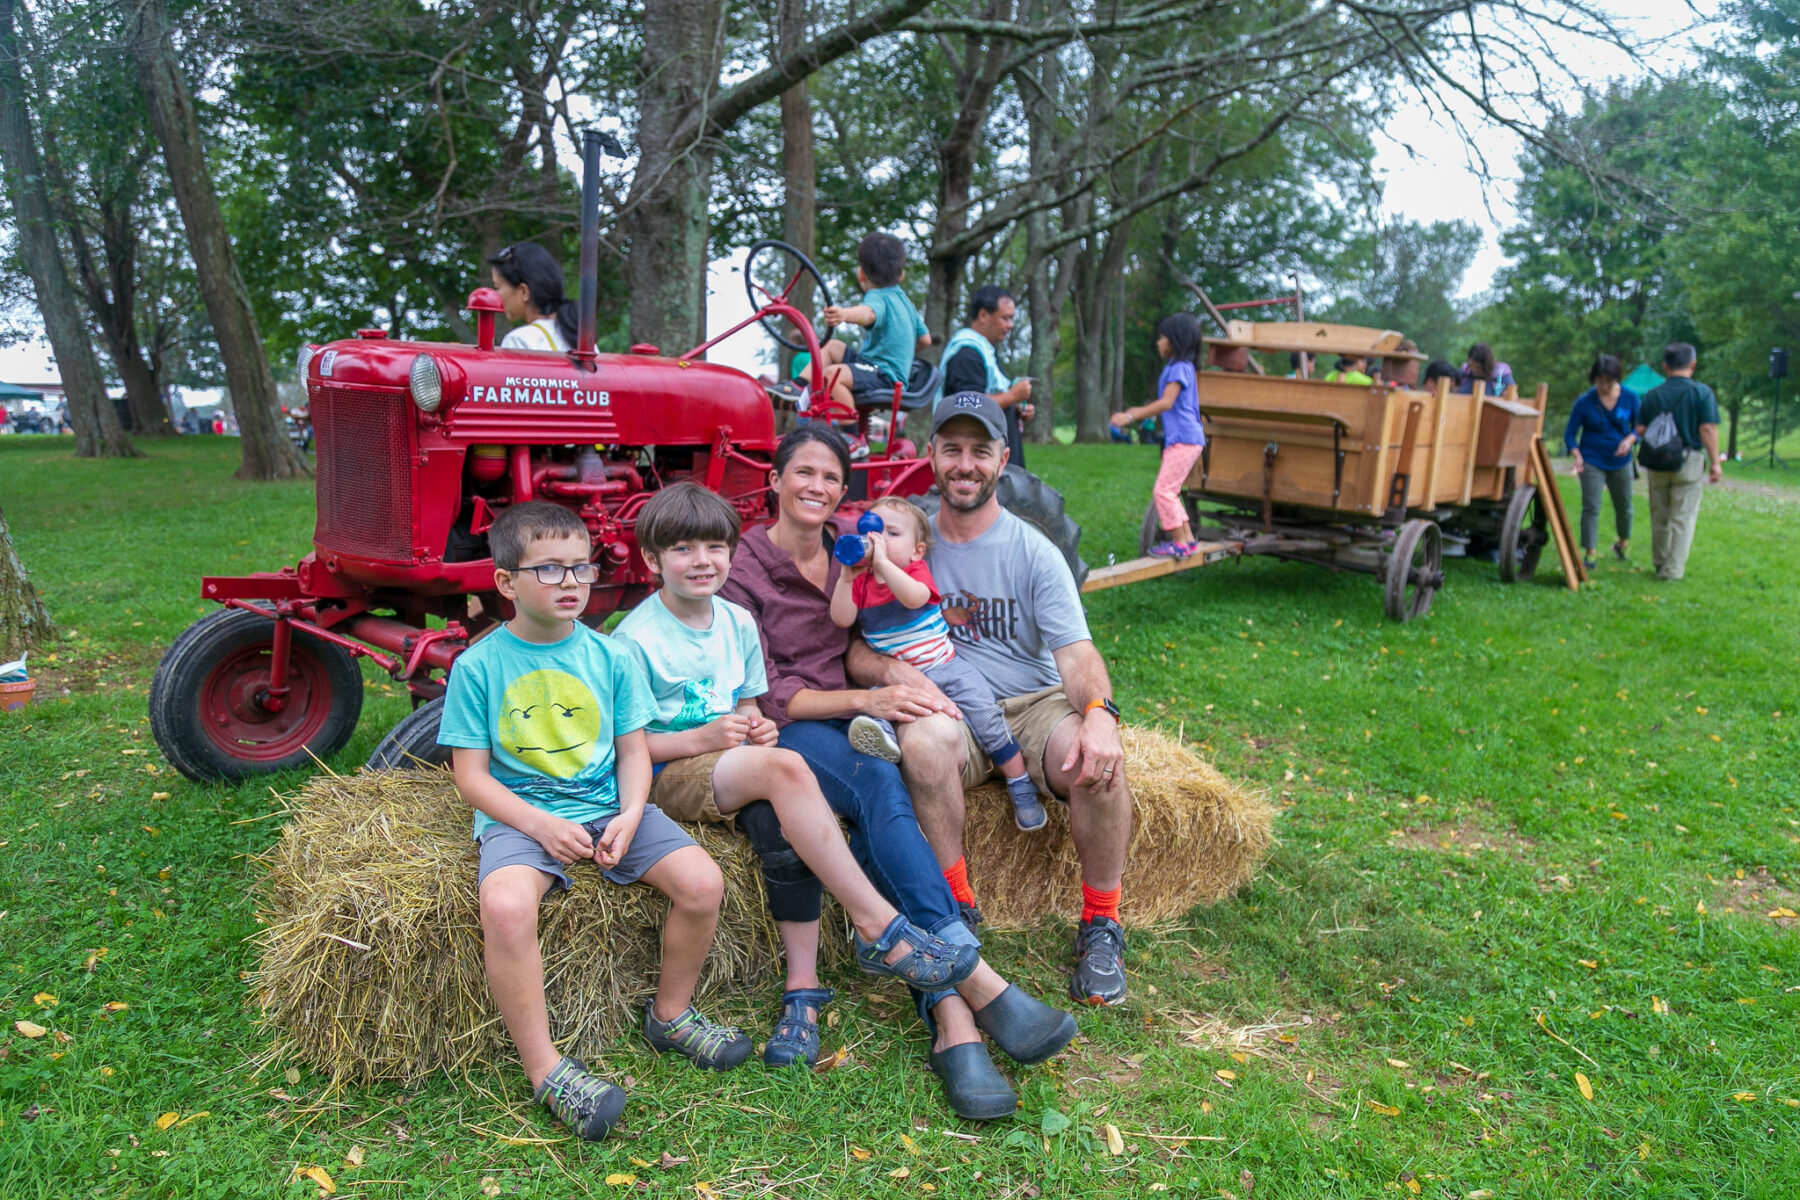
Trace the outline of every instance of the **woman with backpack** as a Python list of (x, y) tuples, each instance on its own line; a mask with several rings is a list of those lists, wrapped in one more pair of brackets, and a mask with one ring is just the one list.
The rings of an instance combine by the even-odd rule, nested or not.
[(1631, 450), (1637, 441), (1635, 425), (1639, 408), (1639, 395), (1622, 385), (1622, 368), (1618, 357), (1602, 353), (1595, 358), (1589, 376), (1591, 387), (1576, 400), (1565, 429), (1564, 443), (1573, 460), (1573, 472), (1581, 481), (1580, 537), (1585, 568), (1594, 569), (1602, 495), (1611, 495), (1617, 538), (1610, 549), (1620, 561), (1626, 560), (1632, 525), (1632, 481)]

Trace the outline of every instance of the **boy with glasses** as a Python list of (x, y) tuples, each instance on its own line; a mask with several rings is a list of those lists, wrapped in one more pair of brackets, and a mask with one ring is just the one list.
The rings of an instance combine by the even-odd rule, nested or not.
[(702, 1017), (690, 1002), (717, 923), (724, 883), (717, 863), (648, 800), (651, 767), (644, 728), (658, 712), (648, 682), (629, 652), (579, 622), (596, 575), (587, 527), (576, 514), (558, 505), (533, 501), (508, 508), (489, 530), (497, 590), (514, 605), (515, 617), (458, 657), (449, 679), (438, 742), (452, 749), (457, 788), (476, 811), (475, 836), (480, 845), (479, 894), (488, 984), (538, 1099), (586, 1140), (603, 1138), (624, 1108), (625, 1092), (557, 1050), (551, 1041), (537, 928), (539, 902), (551, 889), (570, 886), (567, 864), (590, 859), (613, 884), (646, 883), (670, 897), (658, 988), (644, 1015), (643, 1034), (651, 1046), (720, 1070), (736, 1067), (752, 1053), (748, 1037)]

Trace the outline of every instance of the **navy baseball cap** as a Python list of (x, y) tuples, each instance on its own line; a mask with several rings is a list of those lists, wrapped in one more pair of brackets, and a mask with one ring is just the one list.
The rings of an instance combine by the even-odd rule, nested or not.
[(993, 439), (1003, 439), (1007, 436), (1004, 412), (999, 403), (988, 395), (977, 392), (962, 392), (943, 397), (935, 407), (929, 434), (934, 437), (947, 422), (960, 417), (970, 417), (982, 424)]

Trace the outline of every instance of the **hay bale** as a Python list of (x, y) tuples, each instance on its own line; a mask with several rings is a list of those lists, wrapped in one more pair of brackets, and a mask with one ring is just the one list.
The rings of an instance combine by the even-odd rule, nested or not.
[[(1134, 803), (1134, 827), (1123, 885), (1121, 916), (1126, 925), (1153, 925), (1178, 919), (1198, 905), (1221, 901), (1253, 878), (1272, 849), (1274, 809), (1264, 797), (1240, 790), (1186, 746), (1158, 730), (1127, 725), (1121, 730), (1127, 776)], [(987, 784), (968, 793), (965, 849), (972, 886), (986, 921), (995, 928), (1031, 928), (1051, 914), (1074, 919), (1080, 912), (1079, 865), (1069, 833), (1066, 805), (1049, 803), (1050, 823), (1038, 832), (1022, 833), (1013, 824), (1011, 804), (1002, 785)]]
[[(317, 776), (289, 799), (289, 821), (275, 845), (259, 856), (258, 908), (261, 961), (251, 980), (254, 1001), (272, 1038), (269, 1061), (304, 1061), (339, 1082), (359, 1084), (509, 1060), (514, 1053), (488, 992), (482, 965), (475, 850), (469, 836), (470, 815), (446, 770)], [(1123, 742), (1137, 811), (1122, 914), (1128, 924), (1157, 924), (1229, 895), (1254, 875), (1271, 847), (1272, 808), (1235, 788), (1193, 753), (1161, 733), (1127, 727)], [(573, 888), (545, 901), (540, 926), (553, 1039), (568, 1053), (595, 1059), (633, 1035), (653, 985), (667, 900), (649, 887), (613, 887), (594, 870), (576, 869)], [(968, 858), (985, 916), (997, 928), (1034, 926), (1050, 915), (1075, 916), (1078, 910), (1078, 873), (1063, 806), (1051, 805), (1051, 825), (1032, 835), (1015, 830), (1004, 788), (988, 785), (969, 794)], [(779, 945), (755, 861), (744, 839), (715, 826), (688, 830), (720, 864), (726, 883), (721, 922), (699, 989), (711, 1008), (781, 980)], [(825, 962), (848, 959), (842, 936), (824, 937)]]
[[(514, 1052), (488, 992), (483, 969), (476, 879), (478, 856), (469, 835), (471, 815), (446, 770), (315, 777), (290, 799), (290, 819), (277, 843), (258, 858), (264, 872), (258, 886), (261, 962), (250, 982), (263, 1025), (275, 1034), (272, 1060), (299, 1059), (342, 1082), (402, 1079), (511, 1058)], [(546, 900), (540, 925), (552, 1035), (568, 1054), (597, 1057), (634, 1031), (654, 983), (667, 900), (652, 888), (612, 886), (596, 870), (576, 869), (572, 888)], [(726, 884), (721, 924), (701, 982), (701, 994), (755, 987), (781, 979), (779, 947), (753, 857), (743, 839), (716, 826), (688, 830), (722, 866)]]

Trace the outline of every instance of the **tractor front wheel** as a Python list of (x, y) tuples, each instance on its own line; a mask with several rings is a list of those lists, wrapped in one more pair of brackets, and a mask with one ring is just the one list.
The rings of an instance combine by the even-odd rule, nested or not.
[(168, 761), (189, 778), (200, 782), (228, 780), (305, 765), (339, 751), (354, 733), (363, 702), (361, 674), (352, 655), (341, 647), (297, 631), (291, 636), (286, 696), (278, 707), (270, 701), (270, 664), (275, 626), (273, 617), (233, 607), (209, 614), (183, 632), (164, 655), (150, 685), (149, 709), (153, 735)]

